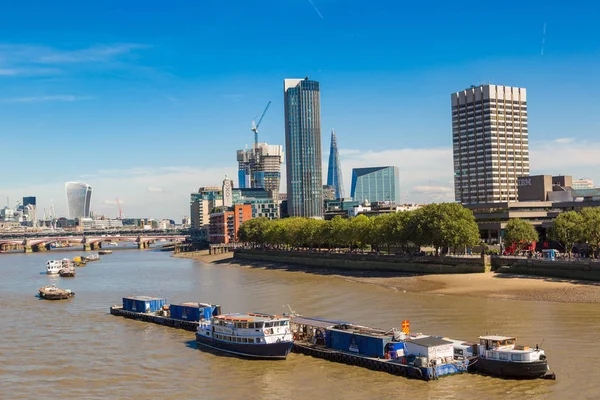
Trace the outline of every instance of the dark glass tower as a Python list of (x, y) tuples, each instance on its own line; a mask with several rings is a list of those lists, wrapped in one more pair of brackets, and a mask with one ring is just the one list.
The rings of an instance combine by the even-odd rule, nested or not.
[(335, 131), (332, 128), (330, 150), (328, 168), (327, 185), (335, 188), (335, 195), (336, 199), (344, 198), (343, 178), (339, 156)]
[(319, 82), (306, 79), (284, 79), (285, 135), (287, 159), (286, 163), (288, 212), (289, 216), (314, 217), (321, 218), (323, 214), (321, 142), (320, 115), (320, 93)]

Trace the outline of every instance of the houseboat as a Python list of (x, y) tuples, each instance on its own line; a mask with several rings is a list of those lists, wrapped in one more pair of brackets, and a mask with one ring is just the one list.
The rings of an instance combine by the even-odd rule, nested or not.
[(505, 378), (522, 379), (527, 379), (544, 378), (555, 379), (555, 374), (549, 373), (549, 369), (545, 352), (537, 346), (534, 348), (516, 345), (516, 338), (508, 336), (480, 336), (478, 345), (474, 346), (477, 356), (471, 365), (471, 369), (483, 374)]
[(214, 316), (208, 320), (201, 320), (196, 333), (196, 340), (198, 345), (244, 357), (263, 359), (285, 359), (293, 347), (293, 339), (290, 327), (290, 317), (257, 313), (238, 313)]

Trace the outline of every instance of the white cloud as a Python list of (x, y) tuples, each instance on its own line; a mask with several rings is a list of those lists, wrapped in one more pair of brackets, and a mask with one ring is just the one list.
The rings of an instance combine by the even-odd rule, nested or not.
[(554, 140), (554, 143), (563, 144), (570, 143), (574, 141), (574, 138), (559, 138)]
[[(355, 149), (346, 149), (340, 152), (340, 156), (346, 193), (346, 197), (350, 196), (351, 174), (352, 168), (383, 166), (395, 166), (399, 168), (400, 191), (401, 202), (408, 203), (422, 203), (448, 201), (454, 201), (453, 183), (452, 148), (416, 148), (414, 149), (391, 149), (380, 151), (363, 151)], [(323, 167), (325, 179), (327, 171), (327, 159)]]

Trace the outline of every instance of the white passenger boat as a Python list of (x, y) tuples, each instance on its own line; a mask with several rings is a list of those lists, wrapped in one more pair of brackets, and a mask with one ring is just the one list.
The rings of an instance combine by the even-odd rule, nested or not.
[(46, 273), (49, 274), (58, 274), (62, 269), (66, 269), (72, 266), (72, 264), (71, 260), (67, 259), (63, 259), (61, 260), (51, 260), (47, 261), (46, 268)]
[(201, 320), (196, 333), (196, 338), (198, 345), (245, 357), (268, 359), (285, 359), (293, 347), (293, 339), (290, 327), (290, 319), (287, 317), (257, 313), (248, 313), (246, 314), (226, 314), (213, 317), (209, 320)]

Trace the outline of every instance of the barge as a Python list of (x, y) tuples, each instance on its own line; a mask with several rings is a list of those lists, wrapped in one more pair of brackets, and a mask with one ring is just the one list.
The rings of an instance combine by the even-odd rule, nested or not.
[(38, 294), (41, 299), (50, 300), (65, 300), (74, 297), (75, 293), (68, 289), (61, 289), (53, 285), (49, 285), (43, 287), (38, 290)]
[(433, 380), (443, 376), (468, 372), (469, 361), (467, 357), (454, 358), (454, 342), (437, 337), (422, 335), (410, 335), (409, 322), (404, 320), (402, 332), (392, 329), (385, 331), (340, 321), (331, 321), (318, 318), (292, 317), (291, 324), (294, 340), (294, 352), (311, 356), (385, 372), (400, 376), (425, 380)]
[(191, 302), (168, 305), (166, 299), (162, 298), (143, 296), (123, 297), (123, 305), (114, 305), (110, 307), (110, 314), (136, 320), (153, 323), (194, 332), (198, 331), (199, 321), (221, 313), (221, 306), (204, 303)]

